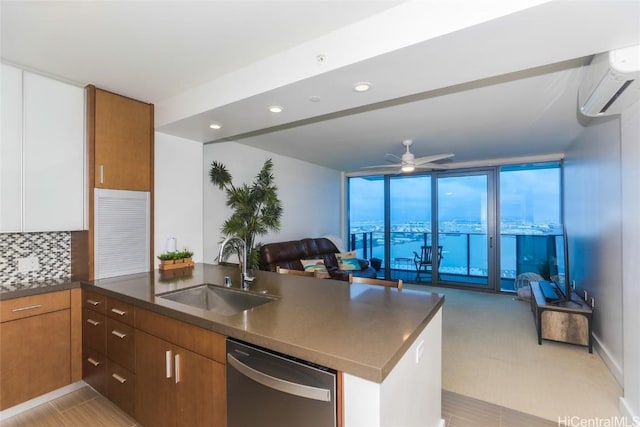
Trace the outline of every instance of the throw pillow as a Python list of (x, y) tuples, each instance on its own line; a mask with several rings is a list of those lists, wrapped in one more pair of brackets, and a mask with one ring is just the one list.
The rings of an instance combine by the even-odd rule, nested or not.
[(335, 255), (339, 262), (340, 259), (352, 259), (357, 258), (356, 252), (355, 250), (353, 251), (338, 253), (335, 254)]
[(309, 259), (305, 260), (300, 260), (301, 264), (302, 264), (305, 271), (309, 271), (314, 272), (315, 278), (329, 278), (330, 276), (324, 264), (323, 259)]
[(361, 270), (361, 266), (359, 261), (356, 255), (356, 251), (351, 251), (347, 252), (339, 253), (335, 254), (338, 264), (338, 269), (346, 271), (357, 271)]
[(359, 260), (355, 258), (350, 258), (344, 259), (344, 258), (339, 261), (338, 266), (339, 270), (350, 271), (357, 271), (361, 270), (361, 266)]

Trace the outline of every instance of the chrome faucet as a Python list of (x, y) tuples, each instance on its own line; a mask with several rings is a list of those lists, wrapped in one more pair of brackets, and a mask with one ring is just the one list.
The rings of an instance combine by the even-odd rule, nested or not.
[(245, 241), (241, 238), (237, 236), (230, 236), (225, 239), (222, 243), (219, 250), (218, 260), (221, 261), (223, 260), (223, 255), (225, 246), (232, 240), (236, 240), (242, 244), (242, 259), (239, 261), (242, 263), (241, 284), (241, 288), (245, 290), (249, 289), (249, 285), (255, 278), (247, 273), (247, 246)]

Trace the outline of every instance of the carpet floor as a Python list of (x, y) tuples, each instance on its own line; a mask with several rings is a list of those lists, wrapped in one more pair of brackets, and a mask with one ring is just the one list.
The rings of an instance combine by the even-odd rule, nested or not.
[[(442, 388), (446, 390), (556, 422), (567, 417), (578, 417), (583, 419), (608, 418), (619, 416), (618, 403), (622, 390), (597, 353), (589, 354), (586, 347), (548, 341), (538, 346), (535, 326), (529, 303), (516, 300), (510, 295), (485, 293), (445, 288), (426, 287), (426, 290), (445, 294), (443, 315), (443, 367)], [(425, 289), (424, 286), (406, 285), (413, 289)]]

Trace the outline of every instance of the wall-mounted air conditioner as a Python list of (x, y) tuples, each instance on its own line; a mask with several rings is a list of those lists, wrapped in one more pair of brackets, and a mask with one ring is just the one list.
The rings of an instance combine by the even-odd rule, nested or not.
[(640, 99), (640, 45), (621, 49), (595, 55), (587, 70), (585, 77), (579, 89), (579, 107), (582, 114), (591, 117), (619, 114), (626, 108)]

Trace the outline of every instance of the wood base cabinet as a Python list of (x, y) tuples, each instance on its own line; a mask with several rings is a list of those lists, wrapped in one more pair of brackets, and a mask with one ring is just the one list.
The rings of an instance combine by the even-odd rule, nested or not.
[(54, 293), (3, 301), (0, 328), (0, 411), (69, 384), (71, 380), (71, 316), (69, 290)]
[(118, 300), (84, 289), (83, 294), (83, 379), (97, 391), (109, 399), (134, 418), (136, 417), (135, 404), (135, 356), (133, 306)]
[(225, 381), (225, 369), (223, 365), (146, 333), (138, 330), (136, 338), (136, 353), (137, 357), (136, 376), (137, 380), (136, 395), (137, 418), (143, 425), (164, 426), (224, 426), (226, 422), (224, 411), (216, 404), (224, 400), (220, 393), (224, 393)]

